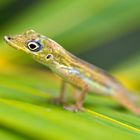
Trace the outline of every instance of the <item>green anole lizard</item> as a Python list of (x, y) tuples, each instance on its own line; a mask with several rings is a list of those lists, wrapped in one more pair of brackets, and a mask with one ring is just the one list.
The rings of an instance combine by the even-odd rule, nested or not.
[(36, 60), (41, 63), (49, 67), (53, 72), (57, 74), (62, 78), (64, 82), (63, 82), (60, 95), (58, 99), (59, 102), (63, 102), (64, 98), (64, 91), (66, 83), (67, 82), (71, 84), (78, 89), (80, 89), (81, 92), (79, 96), (76, 101), (76, 104), (71, 106), (66, 106), (64, 107), (68, 110), (74, 111), (77, 111), (81, 109), (83, 105), (84, 99), (88, 92), (91, 92), (109, 96), (115, 99), (122, 105), (129, 110), (136, 114), (140, 115), (140, 108), (136, 106), (136, 105), (130, 97), (129, 95), (129, 91), (124, 87), (114, 78), (109, 74), (103, 70), (80, 59), (73, 55), (67, 51), (61, 46), (51, 39), (34, 31), (35, 30), (29, 30), (24, 33), (20, 35), (10, 36), (5, 36), (4, 38), (7, 43), (14, 48), (20, 51), (22, 51), (30, 55)]

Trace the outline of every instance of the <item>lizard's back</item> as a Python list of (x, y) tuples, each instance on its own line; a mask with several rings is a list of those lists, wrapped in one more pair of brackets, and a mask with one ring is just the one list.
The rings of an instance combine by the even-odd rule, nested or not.
[(99, 68), (96, 66), (84, 61), (69, 53), (69, 54), (72, 59), (71, 63), (72, 67), (73, 67), (77, 70), (81, 72), (79, 73), (84, 76), (83, 80), (88, 83), (89, 87), (89, 90), (93, 92), (96, 92), (106, 94), (110, 94), (111, 92), (111, 95), (113, 91), (122, 90), (124, 90), (123, 86), (111, 75), (109, 74), (105, 71), (100, 68)]

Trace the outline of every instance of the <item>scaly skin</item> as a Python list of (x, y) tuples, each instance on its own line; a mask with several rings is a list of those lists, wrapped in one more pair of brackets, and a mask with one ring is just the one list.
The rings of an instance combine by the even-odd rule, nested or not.
[[(16, 49), (24, 52), (32, 56), (34, 59), (47, 66), (54, 72), (60, 76), (65, 82), (67, 82), (71, 84), (75, 87), (79, 89), (81, 89), (81, 93), (77, 100), (76, 105), (72, 106), (65, 106), (65, 108), (69, 110), (76, 111), (82, 108), (83, 102), (86, 95), (88, 91), (99, 94), (111, 96), (112, 97), (122, 104), (122, 105), (136, 114), (140, 114), (140, 110), (133, 102), (128, 94), (129, 92), (114, 78), (103, 70), (80, 59), (70, 53), (58, 44), (49, 38), (45, 36), (39, 34), (32, 30), (30, 30), (25, 32), (25, 33), (21, 35), (9, 36), (5, 36), (5, 41), (11, 46)], [(59, 98), (59, 102), (63, 102), (64, 93), (65, 85), (63, 81), (63, 85), (61, 90), (61, 94)]]

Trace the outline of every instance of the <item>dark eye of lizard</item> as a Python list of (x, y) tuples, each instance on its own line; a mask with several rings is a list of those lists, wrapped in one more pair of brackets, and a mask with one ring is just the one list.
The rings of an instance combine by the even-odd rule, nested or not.
[(42, 45), (37, 41), (29, 41), (27, 44), (28, 49), (34, 52), (38, 52), (40, 49), (41, 51)]

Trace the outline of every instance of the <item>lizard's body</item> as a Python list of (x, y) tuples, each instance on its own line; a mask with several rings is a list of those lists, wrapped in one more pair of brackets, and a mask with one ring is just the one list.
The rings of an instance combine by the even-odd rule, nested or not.
[(131, 100), (128, 95), (128, 91), (114, 78), (109, 74), (103, 70), (80, 59), (70, 53), (58, 44), (52, 40), (44, 36), (39, 34), (32, 30), (26, 32), (22, 35), (12, 36), (6, 36), (5, 39), (8, 44), (17, 49), (26, 52), (26, 53), (31, 55), (38, 61), (43, 64), (47, 66), (54, 72), (60, 76), (64, 81), (68, 82), (78, 88), (81, 89), (81, 93), (79, 97), (75, 106), (71, 107), (67, 107), (67, 109), (72, 110), (80, 109), (82, 107), (83, 101), (85, 96), (88, 91), (100, 94), (108, 95), (114, 98), (127, 108), (137, 114), (140, 114), (140, 109), (137, 107), (135, 105)]
[(50, 67), (52, 71), (53, 71), (59, 75), (61, 77), (73, 85), (77, 87), (82, 88), (82, 85), (80, 84), (84, 83), (88, 85), (88, 91), (93, 92), (95, 92), (101, 94), (113, 94), (113, 91), (118, 89), (122, 87), (121, 86), (113, 77), (103, 70), (82, 60), (75, 56), (65, 50), (58, 44), (52, 40), (48, 38), (48, 45), (53, 46), (58, 46), (56, 47), (60, 48), (60, 52), (61, 56), (59, 56), (59, 60), (56, 60), (60, 62), (61, 63), (56, 64), (55, 67)]

